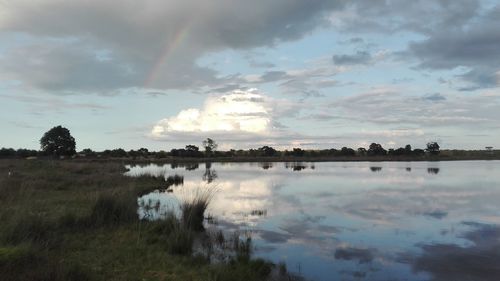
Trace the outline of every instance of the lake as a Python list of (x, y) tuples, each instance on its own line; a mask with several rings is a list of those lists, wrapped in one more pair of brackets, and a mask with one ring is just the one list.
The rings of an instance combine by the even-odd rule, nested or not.
[(156, 191), (138, 198), (140, 205), (156, 204), (158, 208), (152, 214), (140, 206), (139, 215), (158, 220), (166, 210), (176, 208), (178, 202), (198, 188), (213, 188), (217, 190), (207, 212), (217, 225), (207, 223), (207, 227), (217, 227), (229, 231), (250, 232), (255, 248), (254, 256), (285, 263), (288, 269), (312, 280), (485, 280), (500, 280), (500, 161), (457, 161), (453, 162), (344, 162), (244, 163), (156, 164), (127, 166), (127, 175), (136, 176), (147, 174), (168, 176), (179, 175), (184, 177), (184, 183), (163, 192)]

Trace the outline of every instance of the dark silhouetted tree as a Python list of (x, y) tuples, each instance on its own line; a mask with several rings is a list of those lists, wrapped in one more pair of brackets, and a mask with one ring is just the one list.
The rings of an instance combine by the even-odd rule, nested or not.
[(354, 156), (355, 154), (355, 150), (351, 148), (343, 147), (342, 147), (340, 151), (337, 153), (341, 156)]
[(97, 155), (97, 153), (91, 149), (89, 148), (85, 148), (87, 149), (84, 149), (79, 153), (83, 155), (81, 156), (90, 157), (96, 157)]
[(368, 155), (386, 155), (387, 153), (387, 152), (380, 144), (376, 143), (372, 143), (369, 147), (368, 152), (367, 150)]
[(440, 152), (440, 147), (437, 142), (430, 142), (428, 143), (427, 144), (427, 148), (426, 150), (432, 155), (438, 155)]
[(405, 152), (408, 156), (409, 155), (412, 153), (412, 148), (410, 144), (407, 144), (405, 147)]
[(301, 157), (304, 156), (305, 152), (303, 149), (299, 148), (293, 148), (292, 155), (297, 157)]
[(273, 148), (269, 146), (264, 146), (258, 149), (261, 156), (275, 156), (277, 153), (277, 151)]
[(212, 155), (213, 152), (215, 152), (218, 146), (216, 142), (212, 139), (210, 138), (208, 138), (202, 142), (202, 146), (205, 148), (205, 152), (206, 156), (208, 156)]
[(75, 153), (76, 144), (75, 140), (71, 135), (68, 129), (61, 126), (56, 126), (46, 132), (40, 140), (41, 149), (44, 153), (48, 155), (59, 156), (67, 156), (74, 155)]

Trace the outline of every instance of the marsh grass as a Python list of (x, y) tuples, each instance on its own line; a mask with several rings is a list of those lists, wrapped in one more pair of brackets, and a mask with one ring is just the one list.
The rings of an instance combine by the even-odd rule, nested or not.
[(195, 237), (195, 233), (183, 225), (182, 223), (177, 217), (173, 211), (166, 213), (165, 219), (152, 222), (151, 221), (149, 231), (156, 235), (150, 235), (149, 242), (162, 245), (170, 254), (179, 255), (188, 255), (192, 253), (193, 244)]
[(204, 229), (203, 223), (205, 218), (205, 212), (214, 196), (217, 191), (216, 187), (209, 187), (203, 188), (199, 187), (193, 191), (184, 194), (182, 201), (180, 205), (181, 213), (181, 220), (185, 227), (194, 231), (203, 231)]
[(129, 198), (128, 196), (120, 195), (100, 195), (96, 201), (91, 211), (89, 218), (89, 225), (100, 226), (114, 226), (139, 220), (138, 219), (136, 206), (133, 203), (135, 198)]

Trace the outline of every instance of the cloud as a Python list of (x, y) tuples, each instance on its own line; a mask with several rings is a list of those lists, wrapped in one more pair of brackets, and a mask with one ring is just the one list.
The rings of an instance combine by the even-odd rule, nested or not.
[(61, 98), (50, 96), (17, 95), (0, 94), (0, 99), (7, 99), (19, 102), (25, 104), (30, 108), (30, 113), (38, 115), (49, 112), (63, 113), (67, 111), (81, 110), (85, 109), (93, 112), (109, 110), (110, 107), (98, 103), (90, 102), (71, 102)]
[(404, 89), (394, 88), (382, 88), (371, 90), (366, 93), (356, 95), (341, 99), (330, 105), (336, 108), (340, 111), (339, 115), (344, 117), (344, 119), (381, 124), (401, 124), (431, 127), (442, 126), (473, 128), (488, 126), (498, 122), (498, 118), (493, 107), (499, 106), (500, 100), (494, 96), (487, 95), (465, 96), (455, 96), (449, 100), (446, 95), (436, 94), (419, 96), (415, 95), (403, 94)]
[[(465, 72), (458, 76), (466, 85), (458, 88), (462, 90), (474, 90), (482, 88), (496, 87), (500, 85), (497, 74), (499, 70), (500, 54), (500, 31), (497, 27), (500, 23), (500, 5), (488, 1), (476, 0), (459, 0), (455, 1), (441, 0), (426, 0), (409, 2), (404, 0), (388, 1), (360, 1), (351, 1), (341, 10), (336, 10), (332, 12), (330, 21), (335, 28), (341, 32), (353, 34), (359, 33), (406, 34), (417, 34), (419, 39), (413, 39), (405, 52), (400, 53), (402, 59), (410, 62), (417, 59), (419, 68), (434, 70), (465, 68)], [(370, 60), (369, 53), (362, 51), (349, 55), (338, 55), (334, 57), (334, 61), (351, 64), (364, 63)]]
[(198, 134), (209, 133), (221, 134), (225, 133), (242, 134), (267, 134), (271, 129), (272, 114), (269, 99), (256, 91), (256, 89), (252, 89), (247, 91), (240, 90), (236, 90), (228, 94), (209, 97), (201, 109), (192, 108), (183, 110), (176, 116), (160, 120), (154, 127), (151, 133), (154, 138), (163, 138), (175, 133), (191, 133)]
[(347, 3), (343, 10), (337, 11), (332, 11), (330, 19), (331, 23), (338, 29), (345, 32), (358, 33), (378, 32), (381, 33), (390, 33), (410, 31), (425, 34), (437, 29), (453, 27), (459, 28), (476, 16), (481, 6), (481, 0), (458, 0), (454, 1), (442, 0), (425, 0), (409, 2), (404, 0), (396, 0), (392, 1), (378, 0), (374, 1), (354, 0)]
[(372, 61), (372, 57), (370, 53), (366, 51), (358, 51), (354, 54), (350, 55), (334, 55), (332, 58), (333, 62), (338, 65), (350, 65), (367, 64), (371, 62)]
[(71, 1), (51, 0), (36, 1), (20, 0), (0, 2), (0, 32), (21, 36), (20, 45), (4, 51), (0, 66), (2, 76), (21, 81), (36, 88), (50, 91), (97, 92), (133, 87), (160, 89), (183, 89), (222, 85), (227, 82), (225, 77), (220, 77), (216, 71), (198, 65), (197, 60), (205, 54), (226, 49), (246, 50), (263, 46), (272, 46), (278, 43), (299, 39), (319, 26), (327, 23), (327, 12), (342, 7), (342, 1), (317, 0), (313, 1), (294, 0), (262, 1), (255, 2), (222, 0), (210, 1), (148, 0), (140, 3), (130, 0), (122, 1), (118, 4), (110, 0)]
[(470, 85), (461, 89), (464, 90), (474, 90), (480, 88), (496, 87), (500, 86), (500, 82), (498, 78), (500, 59), (500, 50), (498, 47), (500, 43), (500, 30), (496, 27), (500, 25), (500, 4), (483, 13), (468, 24), (461, 27), (457, 27), (449, 26), (429, 32), (428, 36), (425, 40), (414, 42), (409, 45), (409, 52), (420, 60), (419, 67), (429, 69), (454, 69), (460, 67), (465, 67), (469, 71), (457, 77), (462, 79)]
[(304, 67), (285, 70), (277, 70), (267, 71), (261, 74), (253, 74), (244, 76), (238, 81), (242, 84), (257, 85), (265, 83), (277, 83), (282, 93), (288, 95), (293, 94), (297, 94), (301, 95), (305, 98), (310, 97), (324, 97), (323, 91), (328, 88), (336, 87), (340, 85), (339, 81), (336, 80), (332, 77), (347, 70), (344, 66), (337, 66), (333, 64), (330, 58), (325, 57), (309, 61)]
[(439, 93), (435, 93), (433, 94), (429, 94), (424, 96), (423, 98), (424, 100), (433, 101), (442, 101), (446, 100), (446, 97)]

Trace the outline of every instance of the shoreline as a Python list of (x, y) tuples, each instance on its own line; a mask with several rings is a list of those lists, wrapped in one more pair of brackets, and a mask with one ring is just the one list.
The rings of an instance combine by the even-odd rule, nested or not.
[(70, 159), (72, 160), (86, 162), (94, 162), (119, 161), (127, 163), (164, 163), (168, 164), (173, 163), (203, 163), (207, 162), (216, 163), (237, 163), (282, 162), (438, 162), (461, 161), (491, 161), (500, 160), (500, 156), (484, 157), (401, 157), (379, 157), (373, 156), (367, 157), (357, 156), (355, 157), (248, 157), (226, 158), (222, 157), (206, 158), (123, 158), (84, 158)]

